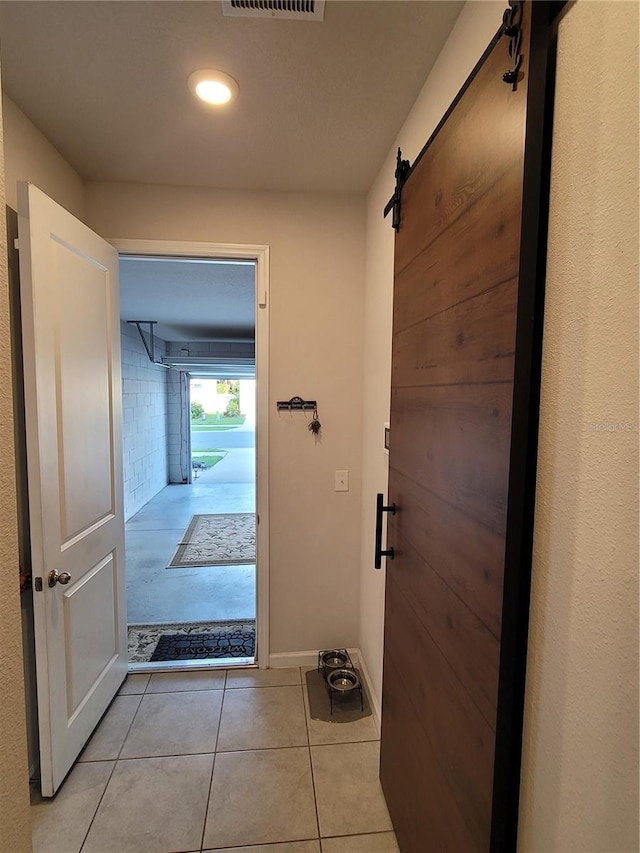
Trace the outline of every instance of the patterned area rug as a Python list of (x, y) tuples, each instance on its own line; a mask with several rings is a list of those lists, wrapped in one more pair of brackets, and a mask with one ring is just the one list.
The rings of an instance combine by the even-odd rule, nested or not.
[(194, 515), (170, 563), (168, 568), (187, 567), (207, 567), (211, 566), (253, 564), (256, 560), (256, 525), (254, 513), (237, 513), (233, 514), (218, 514)]
[[(129, 661), (133, 663), (142, 663), (159, 659), (152, 658), (162, 636), (168, 635), (195, 639), (200, 643), (200, 638), (214, 634), (223, 639), (238, 639), (243, 638), (248, 644), (250, 640), (255, 651), (255, 621), (250, 619), (174, 624), (169, 623), (159, 624), (132, 624), (128, 626), (128, 653)], [(236, 657), (245, 655), (224, 653), (224, 655), (211, 655), (211, 657)], [(160, 660), (176, 660), (181, 658), (173, 657), (160, 658)], [(247, 657), (255, 656), (253, 650)], [(181, 659), (195, 659), (191, 657)]]

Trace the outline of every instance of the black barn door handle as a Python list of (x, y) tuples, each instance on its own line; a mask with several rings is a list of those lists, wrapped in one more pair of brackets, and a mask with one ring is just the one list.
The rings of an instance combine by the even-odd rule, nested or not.
[(385, 507), (382, 493), (378, 493), (376, 500), (376, 520), (375, 543), (375, 550), (374, 565), (375, 569), (381, 569), (382, 557), (385, 556), (394, 560), (394, 547), (382, 550), (382, 516), (383, 512), (388, 512), (395, 516), (396, 508), (395, 502)]

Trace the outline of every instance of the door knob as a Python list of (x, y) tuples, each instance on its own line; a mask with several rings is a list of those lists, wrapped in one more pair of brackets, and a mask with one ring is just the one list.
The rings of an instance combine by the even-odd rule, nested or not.
[(48, 577), (48, 586), (52, 588), (58, 583), (64, 585), (68, 584), (71, 580), (71, 575), (67, 572), (57, 573), (59, 572), (54, 569), (49, 572)]

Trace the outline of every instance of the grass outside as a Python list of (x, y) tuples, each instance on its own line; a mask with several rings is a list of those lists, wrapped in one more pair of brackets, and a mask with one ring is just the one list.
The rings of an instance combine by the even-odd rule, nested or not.
[(220, 451), (217, 453), (210, 453), (204, 452), (192, 454), (192, 467), (196, 462), (209, 468), (213, 467), (221, 461), (226, 455), (225, 451)]

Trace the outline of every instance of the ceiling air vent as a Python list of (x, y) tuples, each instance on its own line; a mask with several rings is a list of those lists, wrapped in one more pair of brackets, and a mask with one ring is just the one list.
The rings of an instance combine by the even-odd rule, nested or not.
[(222, 10), (224, 16), (231, 16), (263, 18), (289, 19), (315, 21), (323, 21), (325, 0), (222, 0)]

